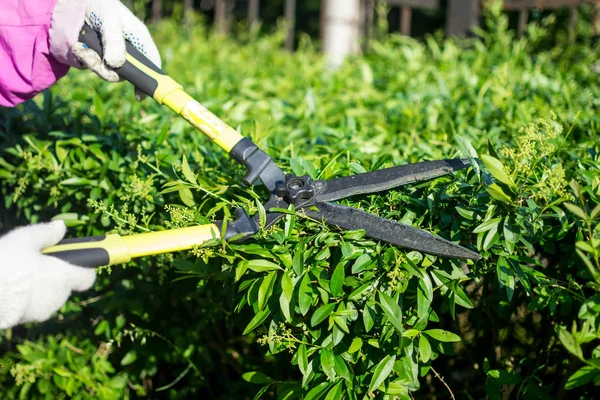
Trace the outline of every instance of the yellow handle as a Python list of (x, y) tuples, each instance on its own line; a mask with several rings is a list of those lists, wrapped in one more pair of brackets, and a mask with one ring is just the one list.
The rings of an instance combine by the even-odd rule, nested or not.
[[(126, 61), (124, 65), (116, 70), (117, 74), (130, 82), (143, 92), (151, 96), (161, 104), (165, 104), (179, 114), (204, 133), (219, 146), (228, 152), (243, 138), (239, 133), (226, 124), (183, 91), (182, 86), (167, 75), (139, 51), (128, 41), (126, 41)], [(103, 48), (100, 33), (95, 31), (85, 23), (79, 34), (79, 41), (84, 43), (103, 57)]]
[[(246, 167), (248, 172), (243, 181), (249, 185), (260, 179), (269, 190), (273, 191), (278, 184), (285, 181), (285, 177), (282, 171), (277, 167), (269, 156), (252, 143), (250, 139), (244, 137), (217, 117), (184, 91), (181, 85), (166, 74), (133, 46), (130, 42), (126, 41), (126, 62), (119, 68), (115, 70), (119, 76), (135, 85), (137, 89), (152, 97), (160, 104), (165, 104), (202, 132), (223, 149), (235, 160)], [(85, 24), (80, 32), (79, 41), (103, 56), (103, 50), (100, 34)]]
[(55, 246), (44, 249), (42, 253), (62, 259), (75, 265), (95, 268), (95, 267), (115, 265), (127, 262), (133, 258), (179, 251), (188, 250), (195, 246), (200, 245), (212, 239), (219, 239), (221, 235), (218, 227), (214, 224), (205, 225), (125, 236), (114, 234), (103, 236), (64, 240)]
[(223, 149), (228, 152), (243, 138), (237, 131), (229, 126), (188, 94), (183, 90), (182, 86), (168, 75), (159, 73), (136, 59), (135, 57), (128, 53), (127, 60), (142, 73), (155, 80), (157, 84), (156, 89), (152, 96), (160, 104), (164, 104), (180, 115), (202, 132)]

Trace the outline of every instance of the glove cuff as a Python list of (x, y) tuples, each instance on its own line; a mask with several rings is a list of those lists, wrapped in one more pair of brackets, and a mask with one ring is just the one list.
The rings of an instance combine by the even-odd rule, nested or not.
[(16, 269), (4, 268), (0, 269), (0, 329), (6, 329), (19, 324), (21, 318), (25, 309), (29, 306), (30, 294), (30, 285), (31, 277), (23, 276), (29, 269), (24, 267)]
[(56, 4), (53, 11), (49, 33), (50, 39), (50, 52), (55, 59), (60, 62), (78, 68), (84, 67), (71, 52), (71, 46), (78, 41), (80, 31), (84, 24), (85, 13), (90, 0), (57, 0)]

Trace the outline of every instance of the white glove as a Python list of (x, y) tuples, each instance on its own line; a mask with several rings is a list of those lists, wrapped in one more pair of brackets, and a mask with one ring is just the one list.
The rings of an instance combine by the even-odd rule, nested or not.
[[(78, 68), (88, 68), (94, 72), (103, 79), (113, 83), (119, 81), (119, 77), (113, 69), (121, 67), (126, 61), (125, 39), (129, 41), (143, 54), (157, 66), (161, 68), (161, 61), (159, 52), (146, 26), (123, 4), (118, 0), (58, 0), (54, 8), (50, 32), (50, 50), (53, 56), (59, 61)], [(101, 33), (104, 59), (100, 58), (99, 54), (77, 40), (84, 21), (94, 29)], [(143, 97), (141, 92), (136, 91), (138, 98)]]
[(0, 238), (0, 329), (5, 329), (21, 323), (36, 321), (40, 322), (48, 319), (66, 302), (72, 291), (83, 291), (88, 289), (93, 285), (96, 275), (95, 270), (75, 266), (51, 256), (42, 255), (39, 250), (57, 244), (65, 235), (66, 227), (63, 221), (56, 221), (51, 223), (39, 224), (15, 229)]

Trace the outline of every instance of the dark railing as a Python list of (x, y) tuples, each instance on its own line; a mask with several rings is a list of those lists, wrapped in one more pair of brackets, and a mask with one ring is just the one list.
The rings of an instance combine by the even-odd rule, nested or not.
[[(511, 12), (518, 11), (519, 15), (517, 29), (517, 33), (520, 38), (525, 32), (531, 10), (553, 10), (566, 7), (570, 12), (569, 25), (570, 31), (573, 37), (577, 22), (579, 5), (591, 3), (594, 7), (593, 17), (594, 35), (600, 35), (600, 0), (504, 0), (504, 10)], [(410, 36), (413, 16), (413, 9), (427, 9), (442, 10), (440, 0), (361, 0), (361, 20), (363, 25), (364, 49), (368, 47), (369, 41), (372, 37), (376, 3), (380, 1), (386, 2), (393, 12), (398, 10), (400, 33)], [(448, 0), (445, 4), (445, 29), (447, 35), (465, 36), (469, 34), (474, 26), (479, 26), (483, 0)], [(237, 0), (207, 0), (212, 4), (216, 31), (226, 34), (231, 30), (232, 12)], [(294, 48), (296, 24), (296, 8), (303, 3), (296, 0), (280, 0), (284, 7), (283, 11), (288, 24), (286, 47), (291, 52)], [(243, 0), (247, 5), (247, 14), (248, 24), (251, 28), (259, 21), (261, 0)], [(153, 21), (160, 19), (162, 0), (153, 0), (151, 9)], [(184, 9), (186, 13), (193, 8), (193, 0), (183, 0)], [(321, 0), (321, 9), (324, 9), (324, 5), (327, 0)]]

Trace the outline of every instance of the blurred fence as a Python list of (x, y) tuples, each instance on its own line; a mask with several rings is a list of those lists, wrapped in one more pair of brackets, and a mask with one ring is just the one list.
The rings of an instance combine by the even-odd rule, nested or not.
[[(562, 8), (569, 8), (570, 16), (569, 27), (574, 32), (577, 20), (579, 5), (590, 4), (595, 5), (594, 22), (596, 34), (600, 34), (600, 0), (504, 0), (504, 10), (509, 11), (519, 11), (518, 35), (523, 36), (529, 17), (529, 11), (534, 10), (554, 10)], [(480, 13), (483, 1), (479, 0), (448, 0), (446, 12), (446, 33), (450, 35), (466, 35), (472, 30), (473, 26), (478, 26), (480, 21)], [(411, 31), (411, 15), (413, 9), (441, 9), (440, 0), (387, 0), (388, 5), (399, 7), (401, 15), (400, 19), (401, 33), (408, 35)]]
[[(279, 9), (280, 17), (284, 17), (288, 23), (286, 46), (290, 51), (294, 48), (297, 22), (305, 23), (300, 18), (306, 18), (306, 16), (297, 17), (297, 11), (307, 7), (316, 8), (321, 16), (319, 20), (320, 37), (325, 42), (328, 23), (332, 23), (332, 11), (328, 4), (334, 2), (340, 13), (346, 15), (348, 10), (338, 8), (341, 3), (333, 0), (157, 0), (123, 0), (127, 3), (134, 4), (138, 7), (150, 11), (150, 20), (157, 21), (162, 18), (165, 11), (182, 10), (186, 17), (193, 10), (200, 10), (210, 15), (217, 31), (223, 34), (230, 33), (235, 11), (239, 20), (240, 9), (251, 28), (261, 20), (261, 6)], [(445, 34), (461, 36), (469, 35), (473, 28), (480, 25), (483, 0), (347, 0), (347, 4), (360, 2), (358, 14), (351, 18), (347, 18), (348, 23), (354, 24), (358, 21), (358, 40), (362, 40), (363, 46), (372, 38), (374, 24), (379, 6), (383, 3), (391, 13), (398, 13), (399, 31), (408, 36), (413, 30), (413, 11), (427, 9), (445, 13)], [(518, 12), (517, 36), (524, 34), (532, 10), (545, 10), (568, 9), (570, 13), (569, 26), (571, 33), (575, 32), (579, 7), (584, 4), (591, 4), (594, 10), (592, 17), (595, 35), (600, 35), (600, 0), (504, 0), (504, 9), (508, 12)]]

